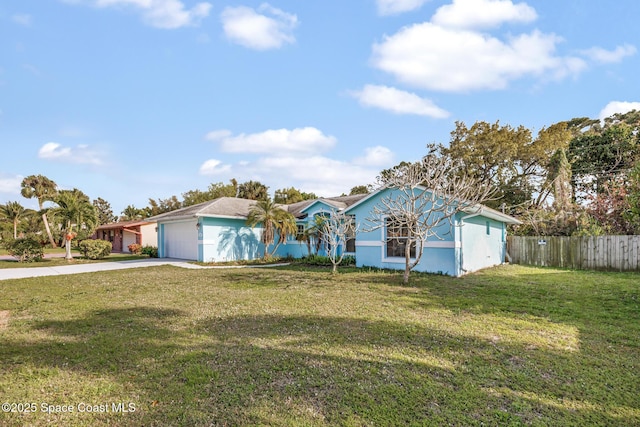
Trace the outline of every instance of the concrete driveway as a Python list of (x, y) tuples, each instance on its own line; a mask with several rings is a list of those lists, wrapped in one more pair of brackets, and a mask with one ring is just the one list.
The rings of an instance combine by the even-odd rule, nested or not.
[(105, 262), (51, 267), (9, 268), (0, 269), (0, 280), (15, 279), (46, 276), (74, 274), (103, 271), (148, 267), (163, 265), (172, 265), (184, 268), (194, 269), (209, 268), (191, 264), (185, 260), (172, 259), (166, 258), (150, 258), (149, 259), (109, 262)]

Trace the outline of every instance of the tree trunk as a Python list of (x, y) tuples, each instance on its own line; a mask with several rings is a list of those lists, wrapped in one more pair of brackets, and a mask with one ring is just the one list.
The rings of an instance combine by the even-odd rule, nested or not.
[(338, 263), (334, 262), (333, 261), (332, 274), (337, 274), (337, 264)]
[(14, 240), (17, 239), (17, 233), (18, 221), (16, 218), (13, 223), (13, 236)]
[(66, 252), (65, 259), (68, 260), (72, 260), (73, 258), (71, 254), (71, 239), (68, 239), (66, 235), (65, 238), (65, 246)]
[(42, 217), (45, 227), (49, 240), (53, 248), (54, 248), (58, 247), (54, 240), (51, 232), (46, 213), (42, 213)]
[(409, 280), (409, 276), (411, 268), (410, 258), (411, 244), (409, 240), (410, 239), (407, 239), (407, 243), (405, 247), (405, 270), (403, 276), (403, 284), (408, 284)]

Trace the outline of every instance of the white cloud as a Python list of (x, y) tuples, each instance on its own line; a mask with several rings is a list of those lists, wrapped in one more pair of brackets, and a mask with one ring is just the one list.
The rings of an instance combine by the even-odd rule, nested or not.
[(231, 170), (231, 166), (222, 164), (220, 160), (215, 159), (211, 159), (204, 162), (201, 166), (199, 171), (201, 175), (214, 175), (223, 174)]
[(208, 140), (214, 141), (221, 140), (232, 135), (231, 131), (222, 129), (223, 130), (217, 130), (209, 132), (205, 137)]
[(394, 163), (394, 155), (392, 151), (385, 147), (381, 146), (377, 146), (373, 147), (369, 147), (365, 148), (365, 155), (354, 160), (354, 164), (365, 166), (382, 166), (389, 165)]
[[(374, 182), (376, 177), (383, 168), (393, 166), (390, 162), (383, 165), (365, 164), (358, 161), (346, 161), (333, 159), (325, 156), (315, 155), (306, 157), (294, 156), (268, 156), (249, 161), (245, 160), (229, 167), (224, 174), (216, 173), (219, 179), (238, 177), (248, 180), (258, 180), (269, 186), (271, 190), (293, 186), (307, 192), (312, 192), (320, 196), (334, 196), (339, 195), (357, 185), (366, 185)], [(367, 154), (360, 159), (368, 158)], [(389, 159), (394, 158), (391, 154)]]
[(537, 20), (537, 13), (533, 8), (524, 3), (514, 4), (509, 0), (453, 0), (452, 4), (441, 6), (432, 18), (431, 22), (439, 26), (452, 28), (471, 29), (491, 28), (496, 27), (506, 22), (515, 22), (528, 23)]
[(358, 99), (361, 105), (369, 107), (374, 107), (389, 111), (396, 114), (410, 114), (436, 118), (444, 118), (449, 117), (449, 113), (434, 104), (431, 100), (420, 97), (413, 93), (407, 92), (391, 87), (375, 85), (367, 85), (360, 91), (351, 94)]
[(558, 78), (577, 74), (585, 68), (586, 64), (582, 59), (575, 57), (562, 57), (555, 54), (556, 44), (562, 40), (553, 34), (544, 34), (539, 31), (510, 37), (505, 41), (484, 33), (468, 30), (446, 28), (429, 22), (404, 27), (394, 35), (385, 37), (382, 43), (374, 44), (372, 62), (374, 66), (393, 75), (400, 81), (415, 87), (433, 90), (456, 92), (487, 89), (503, 89), (513, 80), (528, 76), (540, 77), (548, 75)]
[(231, 135), (228, 131), (214, 131), (207, 134), (207, 139), (219, 142), (222, 150), (226, 152), (241, 153), (271, 153), (275, 152), (290, 153), (316, 153), (332, 148), (336, 142), (336, 137), (324, 135), (320, 130), (313, 127), (305, 127), (305, 128), (269, 130), (263, 132), (251, 134), (242, 134), (235, 136)]
[(286, 44), (291, 44), (295, 42), (293, 31), (298, 23), (297, 16), (273, 7), (264, 2), (257, 10), (246, 6), (228, 7), (223, 10), (221, 17), (224, 32), (227, 38), (233, 42), (252, 49), (259, 50), (277, 49)]
[(337, 142), (336, 138), (325, 135), (316, 128), (309, 127), (290, 130), (285, 129), (273, 130), (252, 134), (231, 135), (229, 131), (223, 130), (213, 131), (206, 135), (208, 140), (216, 141), (224, 152), (243, 153), (243, 159), (228, 164), (218, 159), (209, 159), (200, 166), (200, 175), (214, 175), (221, 180), (236, 178), (261, 181), (272, 190), (293, 186), (307, 192), (312, 192), (320, 196), (335, 196), (349, 191), (353, 186), (373, 183), (381, 170), (393, 166), (396, 157), (388, 148), (380, 146), (366, 148), (362, 154), (350, 160), (337, 160), (319, 153), (335, 146)]
[(103, 162), (101, 158), (102, 156), (99, 152), (91, 148), (87, 145), (79, 145), (74, 148), (68, 147), (64, 147), (60, 144), (55, 142), (48, 142), (41, 147), (38, 153), (38, 158), (70, 163), (85, 164), (101, 165)]
[(14, 22), (18, 24), (23, 26), (28, 27), (32, 25), (32, 19), (31, 15), (27, 14), (13, 14), (11, 18)]
[(613, 101), (611, 101), (601, 110), (598, 116), (600, 120), (610, 117), (614, 114), (619, 113), (623, 114), (628, 112), (632, 110), (640, 110), (640, 102)]
[(625, 44), (621, 46), (617, 46), (614, 50), (610, 51), (599, 47), (594, 47), (584, 51), (583, 52), (586, 56), (597, 62), (602, 63), (614, 63), (619, 62), (625, 57), (634, 55), (637, 51), (636, 47), (629, 44)]
[(18, 175), (16, 176), (12, 176), (0, 175), (0, 193), (19, 194), (21, 189), (21, 184), (23, 177)]
[(430, 0), (377, 0), (377, 7), (379, 15), (393, 15), (418, 9), (424, 4)]
[[(98, 7), (132, 8), (141, 12), (143, 21), (147, 24), (153, 27), (165, 29), (173, 29), (186, 26), (197, 25), (201, 20), (209, 15), (212, 5), (206, 2), (198, 3), (190, 9), (186, 9), (184, 3), (178, 0), (92, 0), (91, 3)], [(78, 1), (71, 1), (67, 0), (66, 3), (78, 3)]]

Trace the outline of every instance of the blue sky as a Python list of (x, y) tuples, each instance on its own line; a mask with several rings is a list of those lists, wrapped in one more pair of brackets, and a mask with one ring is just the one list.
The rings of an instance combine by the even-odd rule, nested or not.
[(471, 124), (479, 120), (528, 127), (535, 133), (542, 127), (575, 117), (599, 117), (640, 107), (639, 61), (640, 31), (637, 25), (640, 3), (636, 0), (610, 2), (582, 0), (520, 2), (505, 0), (283, 0), (234, 2), (219, 0), (25, 0), (0, 3), (0, 204), (15, 199), (32, 208), (36, 204), (19, 196), (20, 182), (27, 175), (44, 174), (63, 188), (77, 187), (93, 198), (106, 198), (117, 215), (129, 204), (146, 207), (149, 198), (165, 198), (217, 182), (259, 180), (274, 190), (291, 186), (323, 196), (338, 195), (356, 185), (372, 183), (379, 171), (403, 161), (419, 160), (429, 142), (447, 143), (456, 120)]

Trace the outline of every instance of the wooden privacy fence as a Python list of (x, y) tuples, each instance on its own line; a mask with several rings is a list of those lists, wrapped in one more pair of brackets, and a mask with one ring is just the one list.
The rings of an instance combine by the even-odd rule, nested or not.
[(552, 236), (508, 236), (507, 243), (507, 251), (512, 263), (519, 264), (580, 269), (629, 271), (640, 271), (640, 236), (611, 235), (609, 236), (574, 236), (570, 237)]

